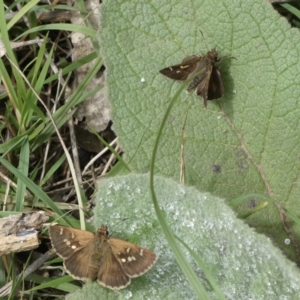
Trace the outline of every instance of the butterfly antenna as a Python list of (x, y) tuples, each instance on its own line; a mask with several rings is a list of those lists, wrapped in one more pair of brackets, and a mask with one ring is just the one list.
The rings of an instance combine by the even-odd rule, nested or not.
[(199, 29), (200, 32), (202, 36), (204, 42), (207, 49), (208, 52), (209, 50), (209, 48), (204, 37), (204, 36), (203, 32)]
[[(118, 226), (120, 223), (129, 219), (130, 218), (126, 217), (122, 219), (117, 223), (116, 222), (115, 226)], [(113, 231), (109, 233), (109, 237), (110, 236), (115, 232)]]

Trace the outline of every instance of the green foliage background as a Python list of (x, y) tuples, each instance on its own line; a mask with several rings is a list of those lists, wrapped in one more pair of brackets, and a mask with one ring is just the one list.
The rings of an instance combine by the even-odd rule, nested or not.
[[(155, 163), (157, 173), (179, 180), (181, 156), (182, 128), (186, 119), (184, 149), (186, 184), (193, 185), (202, 191), (207, 191), (229, 200), (241, 195), (252, 192), (264, 193), (272, 197), (284, 208), (298, 215), (299, 189), (299, 159), (300, 145), (298, 136), (300, 115), (298, 102), (300, 97), (299, 74), (299, 31), (291, 28), (287, 21), (278, 14), (267, 1), (221, 1), (217, 0), (207, 1), (197, 0), (185, 2), (179, 1), (154, 1), (149, 2), (119, 1), (104, 1), (102, 9), (102, 29), (100, 33), (103, 57), (107, 68), (107, 82), (114, 115), (114, 126), (131, 167), (138, 172), (148, 172), (154, 142), (159, 126), (167, 107), (180, 84), (162, 76), (158, 71), (164, 67), (178, 63), (187, 55), (202, 54), (215, 47), (224, 58), (220, 64), (226, 93), (220, 101), (210, 101), (206, 110), (201, 99), (192, 94), (182, 93), (181, 98), (177, 100), (169, 116), (160, 141), (158, 154)], [(295, 261), (300, 260), (296, 254), (297, 244), (287, 247), (283, 241), (288, 238), (296, 242), (300, 237), (299, 228), (291, 223), (285, 225), (291, 231), (289, 236), (284, 229), (280, 214), (275, 205), (268, 205), (265, 209), (248, 217), (247, 222), (272, 238), (281, 249)], [(259, 199), (252, 199), (236, 208), (239, 213), (244, 213), (259, 203)], [(215, 172), (217, 165), (221, 172)]]

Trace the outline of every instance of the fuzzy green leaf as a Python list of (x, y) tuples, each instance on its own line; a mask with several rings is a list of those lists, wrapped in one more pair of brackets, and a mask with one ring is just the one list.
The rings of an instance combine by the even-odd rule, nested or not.
[[(165, 214), (165, 218), (173, 233), (187, 244), (204, 262), (227, 299), (282, 299), (298, 299), (300, 290), (300, 273), (296, 266), (287, 259), (283, 255), (264, 235), (258, 234), (241, 220), (237, 219), (235, 215), (222, 199), (212, 196), (207, 193), (200, 193), (195, 187), (186, 187), (171, 180), (160, 177), (155, 177), (155, 189), (160, 206)], [(97, 228), (103, 223), (109, 225), (113, 237), (118, 237), (149, 248), (156, 252), (159, 256), (158, 261), (149, 272), (140, 277), (132, 279), (132, 283), (125, 290), (111, 291), (95, 283), (86, 285), (83, 289), (69, 296), (68, 300), (83, 299), (164, 299), (197, 299), (182, 272), (176, 262), (174, 256), (167, 243), (156, 218), (149, 189), (149, 176), (140, 174), (112, 178), (100, 182), (95, 198), (96, 205), (95, 212), (95, 224)], [(193, 267), (209, 293), (211, 299), (218, 299), (210, 287), (203, 272), (198, 268), (190, 253), (181, 245), (187, 259)], [(124, 217), (129, 218), (122, 222)]]

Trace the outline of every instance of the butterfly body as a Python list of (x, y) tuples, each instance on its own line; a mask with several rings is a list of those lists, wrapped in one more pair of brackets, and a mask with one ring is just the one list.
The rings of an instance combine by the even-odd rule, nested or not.
[(160, 70), (160, 73), (167, 77), (175, 80), (184, 81), (189, 80), (190, 82), (187, 88), (188, 92), (195, 89), (195, 94), (203, 98), (205, 107), (207, 106), (207, 100), (212, 100), (217, 99), (222, 97), (224, 93), (224, 88), (219, 68), (215, 66), (215, 63), (219, 61), (218, 57), (218, 53), (214, 48), (205, 55), (203, 56), (198, 56), (194, 55), (184, 58), (180, 64), (174, 65)]
[(49, 230), (52, 245), (59, 256), (63, 258), (65, 268), (75, 279), (92, 279), (96, 278), (100, 284), (111, 289), (120, 289), (125, 287), (130, 284), (132, 278), (137, 277), (145, 273), (153, 266), (157, 259), (156, 254), (150, 250), (123, 240), (114, 238), (109, 238), (107, 226), (102, 225), (96, 234), (86, 231), (60, 226), (51, 226)]

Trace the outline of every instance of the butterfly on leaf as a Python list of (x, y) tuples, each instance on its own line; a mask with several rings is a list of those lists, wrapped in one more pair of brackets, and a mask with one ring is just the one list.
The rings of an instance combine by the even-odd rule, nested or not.
[(68, 273), (75, 278), (80, 280), (97, 278), (98, 283), (108, 288), (115, 290), (124, 288), (131, 283), (131, 278), (140, 276), (145, 273), (153, 266), (157, 259), (156, 254), (148, 249), (123, 240), (109, 237), (107, 226), (102, 225), (96, 234), (87, 231), (56, 225), (49, 228), (50, 237), (52, 245), (57, 254), (64, 260), (64, 266)]
[(219, 61), (218, 53), (214, 48), (205, 55), (203, 56), (192, 55), (187, 57), (179, 64), (164, 68), (165, 69), (160, 70), (160, 73), (169, 78), (180, 81), (185, 81), (189, 80), (190, 82), (187, 87), (187, 91), (195, 90), (196, 95), (202, 97), (204, 101), (204, 106), (207, 107), (207, 101), (221, 98), (224, 93), (224, 88), (223, 83), (221, 77), (220, 69), (214, 64)]

